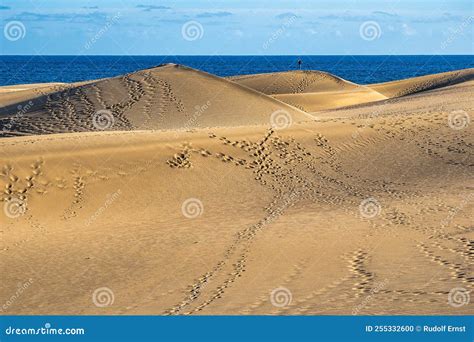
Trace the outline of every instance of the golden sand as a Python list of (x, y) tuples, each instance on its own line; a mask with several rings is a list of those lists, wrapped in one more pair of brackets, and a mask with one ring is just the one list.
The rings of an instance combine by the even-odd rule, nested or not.
[(459, 303), (459, 291), (473, 291), (474, 136), (473, 131), (474, 86), (473, 69), (369, 86), (360, 86), (321, 72), (290, 72), (223, 79), (181, 66), (168, 65), (119, 77), (73, 85), (43, 85), (0, 90), (2, 134), (0, 141), (0, 186), (2, 190), (0, 218), (0, 255), (3, 271), (0, 286), (0, 307), (4, 314), (358, 314), (474, 314), (472, 304)]

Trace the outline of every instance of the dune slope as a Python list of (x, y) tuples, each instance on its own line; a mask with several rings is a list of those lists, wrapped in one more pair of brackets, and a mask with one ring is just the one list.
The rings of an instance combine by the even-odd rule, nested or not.
[(228, 79), (268, 95), (287, 94), (307, 93), (323, 91), (339, 91), (345, 89), (351, 89), (358, 88), (358, 85), (326, 72), (318, 71), (301, 71), (291, 71), (270, 73), (235, 76), (229, 77)]
[[(467, 83), (401, 98), (332, 111), (318, 121), (294, 123), (285, 129), (270, 130), (268, 125), (197, 128), (193, 130), (88, 132), (0, 138), (0, 181), (2, 210), (0, 214), (0, 262), (4, 271), (0, 285), (0, 307), (3, 314), (165, 314), (280, 314), (297, 315), (320, 314), (388, 314), (465, 315), (474, 313), (472, 305), (462, 301), (474, 290), (472, 263), (474, 232), (473, 135), (474, 85)], [(103, 98), (124, 92), (100, 86)], [(228, 106), (216, 126), (235, 115)], [(203, 103), (202, 90), (194, 85), (195, 103)], [(194, 101), (190, 94), (186, 106)], [(198, 73), (195, 80), (203, 81)]]
[(334, 108), (386, 99), (387, 97), (370, 88), (353, 83), (328, 73), (319, 71), (291, 71), (285, 72), (229, 77), (233, 81), (251, 88), (299, 108), (307, 112), (313, 112), (321, 110)]
[(455, 71), (442, 73), (417, 77), (389, 82), (367, 85), (372, 89), (390, 98), (404, 96), (424, 91), (437, 89), (474, 80), (474, 69), (466, 69)]
[(118, 77), (101, 80), (80, 85), (69, 86), (67, 89), (32, 98), (19, 103), (8, 102), (0, 111), (0, 124), (8, 129), (3, 131), (3, 135), (32, 135), (54, 133), (108, 130), (167, 129), (192, 129), (196, 127), (239, 126), (262, 124), (271, 124), (271, 115), (277, 110), (283, 111), (295, 121), (312, 119), (309, 115), (293, 107), (247, 88), (209, 74), (178, 65), (165, 65)]
[(22, 85), (6, 86), (0, 87), (0, 103), (2, 107), (18, 103), (27, 101), (33, 98), (49, 93), (61, 90), (67, 85), (64, 83), (41, 83), (39, 84), (26, 84)]

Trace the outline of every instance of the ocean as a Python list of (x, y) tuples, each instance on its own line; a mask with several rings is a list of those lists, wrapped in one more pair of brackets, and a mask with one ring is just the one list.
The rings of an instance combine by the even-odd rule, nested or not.
[(472, 55), (459, 55), (383, 56), (270, 56), (7, 56), (0, 56), (0, 85), (8, 85), (47, 82), (71, 82), (109, 77), (115, 76), (159, 65), (165, 63), (178, 63), (197, 69), (221, 76), (229, 76), (245, 74), (285, 71), (298, 69), (297, 64), (299, 58), (302, 62), (302, 69), (327, 71), (350, 81), (361, 84), (366, 84), (382, 82), (454, 70), (474, 67), (474, 59)]

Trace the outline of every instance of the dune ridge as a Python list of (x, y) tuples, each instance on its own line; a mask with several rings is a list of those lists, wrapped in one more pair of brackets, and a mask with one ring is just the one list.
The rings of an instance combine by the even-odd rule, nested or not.
[(230, 77), (229, 79), (261, 92), (268, 95), (299, 108), (307, 112), (314, 112), (322, 110), (369, 102), (386, 99), (387, 97), (370, 88), (356, 84), (326, 72), (316, 71), (289, 71), (287, 72), (282, 72)]
[(229, 77), (229, 79), (273, 97), (308, 112), (315, 112), (362, 104), (415, 94), (426, 91), (439, 89), (449, 86), (466, 83), (474, 80), (474, 68), (454, 71), (377, 84), (361, 85), (356, 84), (325, 72), (317, 71), (294, 71), (260, 74)]
[[(108, 129), (117, 130), (156, 129), (192, 129), (197, 127), (240, 126), (262, 124), (271, 124), (271, 114), (281, 109), (295, 120), (308, 120), (312, 117), (298, 109), (249, 89), (215, 76), (183, 66), (169, 64), (117, 77), (79, 84), (68, 85), (66, 89), (42, 95), (15, 104), (7, 103), (0, 111), (0, 119), (4, 122), (12, 121), (11, 127), (4, 135), (23, 134), (40, 134), (91, 131), (98, 130), (94, 122), (94, 115), (99, 111), (103, 111)], [(29, 107), (27, 111), (18, 115), (19, 108)], [(21, 116), (21, 120), (10, 120), (16, 116)], [(36, 92), (44, 88), (35, 88)]]
[(396, 81), (368, 85), (370, 88), (391, 98), (404, 96), (420, 92), (437, 89), (466, 82), (473, 81), (474, 79), (474, 69), (467, 69), (430, 75), (422, 76)]
[(345, 89), (351, 89), (361, 87), (356, 84), (326, 72), (316, 71), (296, 70), (298, 71), (290, 71), (258, 74), (235, 76), (228, 77), (228, 79), (268, 95), (293, 94), (314, 92), (323, 91), (337, 91)]
[[(0, 140), (0, 260), (5, 269), (0, 286), (0, 309), (2, 314), (175, 315), (363, 315), (418, 314), (473, 315), (472, 303), (461, 302), (474, 290), (474, 278), (472, 273), (474, 189), (473, 82), (469, 81), (400, 97), (319, 112), (317, 119), (245, 86), (179, 66), (170, 65), (79, 86), (32, 99), (36, 107), (14, 118), (17, 122)], [(101, 132), (86, 123), (89, 113), (105, 107), (112, 109), (117, 125)], [(268, 111), (276, 109), (295, 116), (283, 126), (272, 128)], [(183, 119), (195, 105), (203, 106), (209, 102), (197, 126)], [(4, 126), (16, 105), (2, 109), (0, 128)], [(349, 92), (359, 89), (356, 85), (342, 84)], [(329, 88), (334, 92), (339, 81), (331, 79)]]

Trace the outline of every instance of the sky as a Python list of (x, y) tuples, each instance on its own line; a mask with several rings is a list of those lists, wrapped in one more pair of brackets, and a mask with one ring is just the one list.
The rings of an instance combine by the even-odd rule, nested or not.
[(474, 0), (368, 0), (298, 1), (274, 0), (270, 1), (248, 0), (200, 0), (164, 1), (124, 0), (83, 1), (71, 0), (0, 0), (0, 13), (3, 30), (0, 40), (0, 54), (47, 55), (360, 55), (467, 54), (474, 54)]

